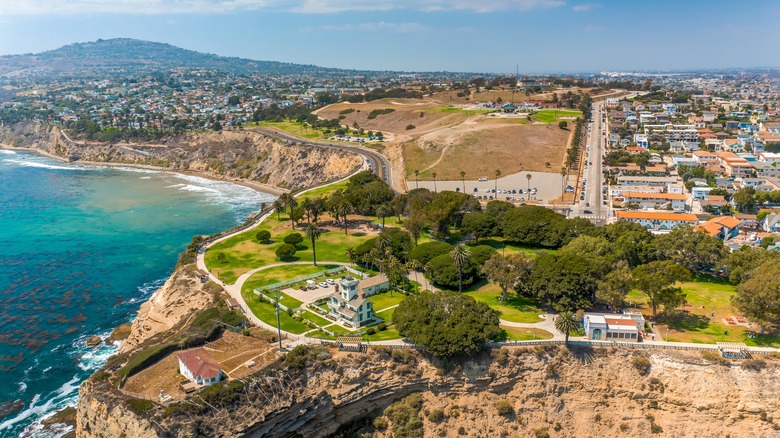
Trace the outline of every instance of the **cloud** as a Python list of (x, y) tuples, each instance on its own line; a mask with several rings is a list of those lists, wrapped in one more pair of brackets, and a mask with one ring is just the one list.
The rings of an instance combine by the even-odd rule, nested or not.
[(600, 26), (594, 25), (586, 25), (584, 29), (586, 33), (587, 32), (592, 33), (602, 32), (606, 31), (606, 28)]
[(597, 4), (578, 4), (580, 5), (576, 5), (572, 6), (572, 10), (576, 12), (585, 12), (601, 7), (601, 5)]
[(398, 0), (390, 1), (368, 0), (56, 0), (0, 0), (0, 16), (43, 15), (112, 14), (147, 14), (230, 13), (261, 10), (269, 11), (315, 14), (346, 12), (377, 12), (395, 10), (411, 10), (428, 12), (447, 11), (469, 11), (483, 13), (506, 11), (524, 11), (565, 6), (565, 0)]
[(326, 25), (321, 28), (326, 31), (369, 32), (387, 31), (401, 33), (408, 33), (425, 31), (430, 29), (429, 27), (416, 22), (395, 23), (393, 22), (367, 22), (367, 23), (336, 25)]

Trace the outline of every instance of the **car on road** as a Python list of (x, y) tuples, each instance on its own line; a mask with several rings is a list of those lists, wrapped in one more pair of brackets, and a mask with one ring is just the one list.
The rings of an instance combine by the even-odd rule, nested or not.
[(487, 178), (483, 177), (481, 178), (479, 178), (478, 181), (481, 182), (486, 182), (487, 180)]
[(323, 281), (324, 282), (319, 282), (318, 285), (323, 288), (327, 288), (329, 286), (328, 283)]
[(478, 192), (478, 188), (475, 187), (473, 190), (473, 192)]
[(594, 213), (590, 210), (584, 210), (583, 213), (587, 215), (591, 215)]
[(335, 284), (335, 280), (331, 278), (330, 278), (326, 280), (328, 284), (332, 285)]

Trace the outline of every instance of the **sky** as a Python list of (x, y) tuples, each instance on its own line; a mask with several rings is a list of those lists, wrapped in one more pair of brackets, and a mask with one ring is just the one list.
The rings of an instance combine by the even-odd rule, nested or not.
[(454, 71), (500, 73), (552, 73), (641, 70), (679, 70), (703, 68), (780, 67), (780, 39), (775, 30), (780, 19), (780, 2), (773, 0), (754, 0), (747, 2), (716, 0), (622, 0), (618, 1), (520, 0), (0, 0), (0, 54), (37, 53), (71, 43), (121, 37), (163, 42), (188, 49), (220, 55), (358, 69), (420, 71)]

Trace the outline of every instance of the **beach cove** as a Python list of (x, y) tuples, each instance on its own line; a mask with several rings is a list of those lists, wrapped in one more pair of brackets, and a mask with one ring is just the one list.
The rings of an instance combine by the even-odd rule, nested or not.
[(0, 153), (0, 283), (0, 366), (7, 377), (0, 389), (0, 403), (21, 401), (22, 406), (0, 421), (0, 436), (41, 436), (37, 424), (43, 418), (68, 405), (75, 405), (78, 385), (116, 351), (116, 346), (86, 347), (86, 339), (95, 335), (105, 338), (116, 325), (133, 320), (139, 305), (162, 284), (172, 271), (178, 255), (194, 235), (218, 232), (243, 222), (248, 215), (259, 210), (262, 202), (272, 202), (275, 196), (241, 185), (194, 176), (125, 166), (87, 165), (80, 163), (65, 163), (25, 151), (2, 149)]

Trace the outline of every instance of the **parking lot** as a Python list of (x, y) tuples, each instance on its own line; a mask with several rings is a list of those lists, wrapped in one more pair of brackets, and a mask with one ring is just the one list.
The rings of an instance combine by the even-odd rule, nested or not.
[[(548, 203), (552, 200), (561, 196), (562, 182), (561, 175), (557, 173), (539, 172), (521, 172), (499, 178), (497, 182), (498, 191), (509, 191), (509, 193), (493, 193), (492, 191), (496, 186), (496, 181), (485, 174), (486, 181), (465, 180), (465, 192), (472, 195), (493, 197), (493, 199), (505, 200), (514, 196), (516, 201), (534, 201), (542, 203)], [(437, 190), (463, 191), (464, 182), (459, 181), (436, 181)], [(434, 181), (419, 181), (419, 187), (434, 190)], [(529, 196), (527, 189), (529, 185), (526, 175), (531, 174), (530, 189), (537, 188), (536, 193)], [(417, 187), (414, 178), (407, 180), (407, 189), (413, 189)], [(510, 193), (513, 189), (517, 193)]]
[(317, 285), (316, 289), (310, 290), (304, 290), (289, 288), (283, 289), (282, 292), (304, 303), (305, 304), (313, 302), (332, 294), (335, 292), (335, 284), (324, 287)]

